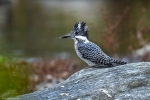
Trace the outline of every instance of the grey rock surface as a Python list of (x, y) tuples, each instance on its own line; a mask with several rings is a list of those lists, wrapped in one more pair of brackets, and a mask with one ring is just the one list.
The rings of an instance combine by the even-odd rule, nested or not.
[(142, 62), (140, 63), (134, 63), (115, 67), (109, 68), (85, 68), (77, 72), (71, 76), (66, 80), (65, 81), (50, 88), (41, 91), (37, 91), (32, 93), (16, 97), (20, 100), (150, 100), (150, 63), (146, 62)]

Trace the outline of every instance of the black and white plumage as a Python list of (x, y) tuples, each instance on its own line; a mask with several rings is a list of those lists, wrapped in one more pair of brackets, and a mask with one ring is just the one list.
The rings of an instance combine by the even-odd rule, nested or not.
[(69, 37), (73, 39), (74, 40), (74, 44), (77, 55), (90, 66), (93, 67), (91, 66), (102, 67), (113, 67), (113, 66), (126, 64), (126, 62), (118, 60), (111, 58), (102, 51), (99, 46), (98, 46), (92, 42), (91, 43), (88, 39), (88, 27), (84, 25), (87, 23), (81, 22), (83, 23), (77, 22), (74, 26), (70, 34), (65, 35), (60, 38), (67, 38)]

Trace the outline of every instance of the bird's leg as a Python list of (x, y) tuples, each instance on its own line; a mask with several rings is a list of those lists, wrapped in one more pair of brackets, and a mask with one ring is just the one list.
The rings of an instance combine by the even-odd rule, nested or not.
[(95, 68), (104, 68), (108, 66), (103, 65), (95, 65), (90, 67)]
[(105, 68), (114, 67), (113, 64), (109, 64), (107, 65), (100, 65), (90, 66), (93, 68)]

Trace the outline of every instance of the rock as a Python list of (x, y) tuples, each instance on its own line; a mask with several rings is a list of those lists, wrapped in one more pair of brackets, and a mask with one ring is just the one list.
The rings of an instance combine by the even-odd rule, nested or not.
[(28, 94), (23, 95), (16, 97), (20, 100), (150, 100), (150, 63), (146, 62), (143, 62), (139, 63), (134, 63), (115, 67), (109, 68), (85, 68), (77, 72), (68, 78), (68, 79), (61, 83), (57, 84), (54, 86), (50, 88), (48, 88), (44, 90), (38, 91)]

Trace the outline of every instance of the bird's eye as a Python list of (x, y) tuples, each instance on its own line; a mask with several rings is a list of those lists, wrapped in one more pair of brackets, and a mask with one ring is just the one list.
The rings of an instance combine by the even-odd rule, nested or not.
[(76, 36), (78, 33), (79, 32), (75, 32)]

